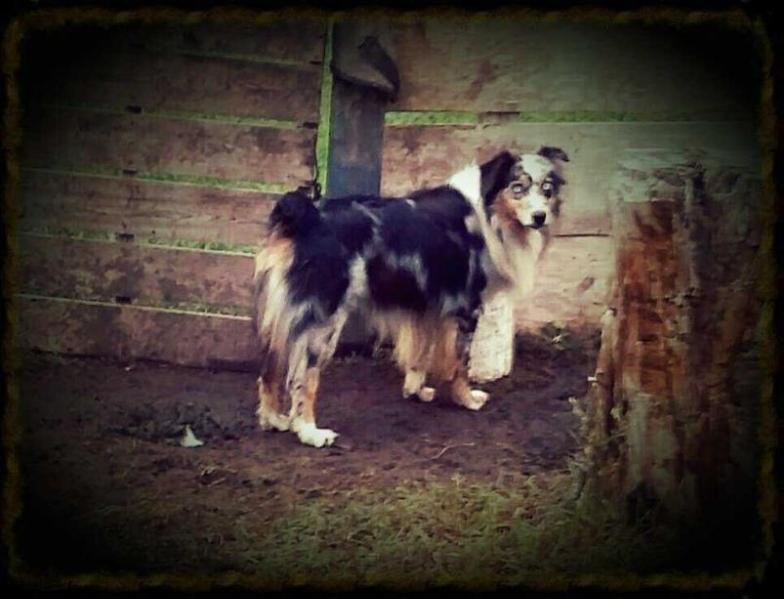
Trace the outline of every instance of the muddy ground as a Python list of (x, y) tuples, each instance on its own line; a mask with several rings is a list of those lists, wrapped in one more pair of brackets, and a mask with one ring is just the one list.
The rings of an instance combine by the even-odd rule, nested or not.
[[(224, 570), (248, 571), (252, 565), (243, 562), (247, 543), (263, 536), (271, 524), (296, 506), (318, 497), (339, 503), (359, 489), (392, 490), (408, 484), (448, 480), (458, 474), (466, 481), (498, 488), (517, 485), (532, 473), (563, 472), (577, 447), (577, 422), (567, 398), (584, 394), (595, 363), (597, 335), (582, 335), (556, 343), (545, 337), (520, 337), (515, 369), (510, 377), (482, 387), (491, 393), (491, 401), (479, 413), (466, 410), (442, 399), (427, 405), (400, 397), (401, 376), (387, 360), (353, 356), (335, 360), (323, 375), (317, 422), (340, 433), (338, 447), (317, 449), (301, 445), (291, 433), (262, 432), (255, 423), (255, 374), (219, 372), (145, 363), (121, 364), (95, 359), (29, 354), (22, 356), (21, 392), (23, 421), (20, 460), (23, 477), (23, 514), (18, 528), (20, 554), (33, 569), (52, 573), (194, 571), (201, 573)], [(197, 448), (183, 448), (179, 444), (186, 423), (205, 444)]]

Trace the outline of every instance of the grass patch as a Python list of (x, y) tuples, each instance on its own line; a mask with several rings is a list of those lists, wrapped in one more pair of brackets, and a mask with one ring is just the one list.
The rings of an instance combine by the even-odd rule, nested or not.
[(620, 573), (658, 569), (669, 560), (665, 545), (651, 538), (644, 526), (630, 527), (610, 509), (571, 500), (571, 478), (566, 474), (530, 477), (517, 488), (502, 488), (488, 485), (468, 484), (458, 474), (449, 481), (405, 486), (385, 491), (354, 489), (344, 492), (337, 501), (329, 497), (316, 497), (296, 504), (288, 514), (274, 522), (269, 533), (244, 557), (257, 575), (283, 586), (308, 585), (334, 587), (374, 585), (412, 587), (439, 585), (486, 588), (535, 581), (567, 581), (597, 573)]

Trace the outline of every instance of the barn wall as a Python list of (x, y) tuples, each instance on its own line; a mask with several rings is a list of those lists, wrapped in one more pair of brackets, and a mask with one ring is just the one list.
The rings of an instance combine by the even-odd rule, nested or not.
[(728, 164), (759, 164), (755, 117), (759, 84), (755, 77), (756, 60), (751, 40), (736, 32), (702, 26), (681, 28), (595, 23), (535, 22), (509, 19), (457, 20), (447, 18), (393, 25), (367, 21), (365, 27), (390, 47), (400, 69), (401, 95), (386, 119), (382, 191), (399, 195), (419, 186), (437, 184), (470, 161), (484, 161), (503, 148), (535, 152), (542, 144), (562, 147), (572, 159), (565, 169), (568, 184), (563, 190), (564, 202), (553, 249), (542, 264), (542, 279), (532, 300), (517, 309), (519, 326), (535, 329), (550, 321), (562, 326), (597, 326), (607, 303), (608, 281), (615, 275), (608, 205), (609, 183), (624, 152), (693, 148), (724, 156)]
[[(22, 336), (27, 346), (52, 351), (160, 359), (201, 366), (246, 363), (254, 356), (249, 320), (253, 250), (259, 247), (264, 223), (279, 193), (315, 178), (317, 131), (321, 121), (326, 23), (300, 20), (263, 25), (215, 24), (98, 27), (29, 34), (21, 53), (24, 118), (20, 220)], [(528, 152), (546, 144), (561, 146), (570, 156), (561, 218), (534, 297), (517, 311), (519, 327), (536, 329), (551, 321), (561, 326), (596, 326), (605, 308), (614, 262), (607, 194), (619, 157), (628, 150), (705, 148), (734, 166), (758, 165), (755, 106), (758, 89), (752, 44), (741, 33), (703, 27), (661, 28), (626, 25), (493, 20), (456, 21), (446, 18), (401, 22), (360, 22), (367, 35), (375, 35), (399, 66), (401, 96), (388, 106), (383, 133), (382, 193), (400, 195), (421, 186), (438, 184), (468, 162), (486, 160), (503, 147)]]
[(259, 246), (268, 214), (280, 192), (313, 180), (326, 24), (304, 20), (296, 23), (274, 22), (261, 26), (211, 24), (74, 28), (30, 34), (22, 50), (23, 130), (20, 232), (22, 338), (28, 347), (51, 351), (159, 359), (194, 365), (237, 364), (253, 358), (250, 318), (252, 252)]

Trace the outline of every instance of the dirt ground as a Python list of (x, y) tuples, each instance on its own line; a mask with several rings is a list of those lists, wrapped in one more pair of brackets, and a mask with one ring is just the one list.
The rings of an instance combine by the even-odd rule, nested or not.
[[(340, 432), (339, 446), (322, 449), (302, 446), (291, 433), (261, 432), (255, 421), (255, 377), (254, 373), (218, 372), (146, 363), (120, 364), (94, 359), (32, 354), (24, 355), (21, 388), (23, 431), (20, 461), (23, 478), (23, 513), (18, 530), (20, 554), (34, 569), (53, 573), (189, 571), (249, 570), (242, 557), (246, 539), (264, 535), (270, 524), (296, 506), (315, 498), (343, 501), (358, 489), (391, 490), (410, 483), (427, 484), (459, 475), (467, 481), (501, 488), (519, 483), (532, 473), (563, 471), (577, 446), (577, 422), (567, 398), (584, 394), (595, 365), (596, 335), (574, 335), (557, 344), (545, 337), (519, 337), (514, 374), (484, 387), (492, 396), (482, 411), (471, 412), (442, 399), (425, 405), (400, 397), (401, 376), (387, 360), (353, 356), (334, 360), (323, 377), (318, 408), (318, 424)], [(205, 445), (186, 449), (179, 445), (186, 423)]]

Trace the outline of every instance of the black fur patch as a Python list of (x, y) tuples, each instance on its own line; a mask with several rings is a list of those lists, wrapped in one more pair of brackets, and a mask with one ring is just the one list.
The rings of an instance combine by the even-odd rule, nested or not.
[[(269, 218), (272, 229), (293, 240), (295, 256), (286, 276), (292, 306), (306, 306), (292, 326), (291, 336), (296, 337), (330, 317), (345, 300), (353, 259), (363, 259), (370, 303), (381, 309), (399, 309), (458, 317), (463, 327), (475, 325), (482, 293), (488, 282), (481, 257), (486, 250), (482, 236), (467, 230), (466, 217), (475, 213), (468, 200), (450, 185), (417, 191), (408, 198), (389, 198), (361, 195), (322, 199), (317, 205), (303, 192), (284, 194)], [(481, 166), (481, 193), (486, 204), (492, 203), (498, 193), (514, 180), (517, 157), (508, 152), (503, 152)], [(564, 152), (556, 148), (543, 147), (539, 154), (561, 160), (568, 160)], [(556, 190), (564, 181), (553, 172), (551, 177)]]

